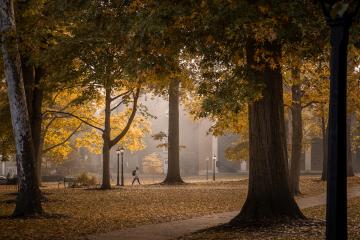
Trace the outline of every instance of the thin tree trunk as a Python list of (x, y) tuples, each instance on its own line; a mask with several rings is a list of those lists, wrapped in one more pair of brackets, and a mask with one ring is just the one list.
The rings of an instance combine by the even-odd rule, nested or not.
[[(301, 95), (301, 88), (300, 84), (293, 84), (292, 89), (292, 103), (291, 107), (292, 117), (292, 138), (291, 157), (290, 176), (289, 174), (290, 182), (290, 188), (292, 195), (296, 195), (300, 194), (300, 165), (302, 146), (302, 140), (303, 136), (302, 131), (302, 118)], [(299, 71), (294, 70), (293, 73), (297, 80), (300, 76)]]
[(2, 49), (4, 65), (5, 75), (7, 82), (9, 102), (10, 106), (13, 129), (16, 147), (17, 172), (19, 184), (19, 190), (16, 202), (16, 206), (13, 215), (16, 216), (31, 216), (44, 213), (40, 201), (41, 196), (36, 177), (35, 158), (35, 154), (31, 131), (30, 120), (26, 102), (25, 90), (22, 75), (21, 64), (16, 35), (16, 30), (13, 4), (13, 0), (1, 0), (0, 5), (2, 12), (1, 22), (2, 42)]
[(179, 184), (183, 183), (180, 173), (179, 156), (179, 89), (180, 83), (178, 79), (174, 78), (170, 80), (169, 91), (169, 117), (168, 140), (168, 170), (167, 175), (163, 183), (168, 184)]
[(40, 81), (43, 76), (43, 70), (39, 68), (35, 68), (35, 84), (32, 105), (33, 105), (32, 109), (33, 111), (31, 121), (33, 137), (35, 153), (36, 164), (37, 172), (37, 180), (40, 187), (41, 185), (41, 180), (42, 152), (42, 145), (43, 143), (41, 135), (42, 135), (42, 120), (43, 122), (42, 113), (43, 95), (43, 91), (41, 87), (40, 86)]
[(351, 137), (352, 139), (351, 133), (352, 117), (349, 113), (349, 116), (347, 116), (347, 152), (347, 177), (350, 177), (355, 176), (353, 168), (352, 150), (351, 149)]
[(322, 181), (326, 181), (327, 179), (327, 170), (328, 152), (328, 137), (327, 133), (328, 131), (326, 125), (325, 119), (324, 115), (321, 119), (321, 124), (323, 143), (323, 166), (321, 178)]
[(102, 184), (101, 188), (105, 190), (107, 189), (111, 189), (110, 172), (110, 152), (111, 146), (110, 148), (111, 127), (110, 123), (111, 111), (111, 90), (112, 89), (108, 88), (105, 91), (105, 120), (103, 136), (103, 175)]
[(292, 219), (302, 219), (304, 217), (297, 205), (290, 191), (288, 180), (288, 169), (284, 117), (282, 78), (280, 66), (281, 50), (281, 46), (276, 43), (266, 43), (260, 51), (271, 52), (271, 56), (277, 65), (274, 69), (265, 61), (258, 62), (254, 61), (255, 52), (259, 47), (252, 42), (248, 42), (247, 47), (247, 64), (249, 71), (249, 78), (256, 84), (263, 84), (262, 98), (250, 104), (249, 109), (249, 140), (250, 150), (249, 173), (249, 185), (247, 198), (238, 216), (237, 216), (229, 223), (235, 225), (260, 224), (264, 222), (285, 221)]

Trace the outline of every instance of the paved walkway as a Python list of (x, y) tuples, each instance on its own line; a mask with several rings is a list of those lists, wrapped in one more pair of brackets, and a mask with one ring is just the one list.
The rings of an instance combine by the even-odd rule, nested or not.
[[(156, 240), (169, 240), (203, 229), (226, 223), (228, 222), (240, 212), (238, 210), (233, 212), (228, 212), (217, 214), (209, 215), (192, 219), (168, 222), (157, 224), (145, 225), (134, 228), (129, 228), (101, 234), (91, 235), (86, 238), (90, 240), (149, 240), (147, 239)], [(297, 203), (301, 209), (322, 205), (324, 205), (326, 201), (326, 194), (322, 194), (317, 196), (302, 198), (297, 199)], [(360, 196), (360, 188), (353, 188), (348, 190), (348, 199)]]

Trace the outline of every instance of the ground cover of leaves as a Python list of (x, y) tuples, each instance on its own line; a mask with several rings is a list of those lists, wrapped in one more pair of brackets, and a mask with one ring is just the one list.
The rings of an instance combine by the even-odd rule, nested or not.
[[(325, 214), (326, 210), (324, 205), (310, 208), (302, 210), (308, 220), (304, 221), (282, 224), (278, 224), (274, 226), (252, 228), (240, 227), (241, 228), (223, 226), (201, 231), (180, 238), (177, 240), (201, 240), (205, 239), (210, 240), (216, 239), (227, 240), (249, 240), (260, 239), (268, 240), (272, 239), (281, 240), (316, 240), (325, 239)], [(360, 240), (360, 197), (359, 197), (348, 200), (348, 240)], [(352, 187), (359, 187), (358, 178), (351, 178), (348, 185)], [(313, 184), (308, 188), (310, 192), (314, 193), (316, 188), (316, 184)], [(318, 187), (322, 187), (319, 184)]]
[[(33, 219), (13, 219), (9, 217), (15, 206), (14, 200), (15, 198), (14, 191), (0, 189), (0, 239), (76, 239), (85, 235), (100, 232), (106, 232), (119, 229), (153, 223), (158, 223), (190, 218), (215, 213), (240, 210), (245, 198), (247, 189), (247, 179), (237, 181), (194, 183), (177, 186), (151, 185), (128, 187), (106, 191), (81, 189), (42, 189), (47, 199), (43, 204), (44, 209), (49, 215)], [(324, 191), (324, 182), (318, 181), (318, 177), (304, 177), (301, 181), (303, 196), (315, 195)], [(350, 185), (360, 185), (360, 177), (350, 179)]]

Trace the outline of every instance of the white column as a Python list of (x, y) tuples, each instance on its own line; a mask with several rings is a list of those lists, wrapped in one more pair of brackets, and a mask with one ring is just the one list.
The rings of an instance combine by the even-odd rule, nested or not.
[[(218, 138), (215, 136), (213, 136), (212, 139), (212, 156), (211, 160), (213, 160), (213, 157), (216, 156), (216, 160), (220, 160), (218, 158)], [(218, 170), (216, 166), (215, 168), (215, 172), (218, 172)], [(210, 168), (211, 169), (213, 169), (213, 164), (213, 162), (211, 163), (212, 165)]]
[(5, 176), (6, 172), (5, 174), (5, 169), (6, 165), (5, 167), (5, 163), (6, 162), (2, 161), (2, 175)]
[(305, 171), (311, 171), (311, 146), (305, 150)]
[(247, 171), (246, 166), (247, 166), (247, 162), (245, 161), (241, 161), (241, 163), (240, 168), (241, 172), (246, 172)]

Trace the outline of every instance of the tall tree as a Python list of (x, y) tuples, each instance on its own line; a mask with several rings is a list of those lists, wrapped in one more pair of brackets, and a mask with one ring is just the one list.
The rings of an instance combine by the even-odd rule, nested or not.
[(24, 84), (22, 74), (21, 63), (16, 34), (16, 30), (13, 0), (4, 0), (0, 2), (1, 12), (1, 24), (0, 24), (2, 35), (2, 51), (4, 64), (5, 76), (7, 81), (9, 102), (10, 104), (11, 115), (16, 147), (17, 169), (19, 184), (19, 192), (17, 198), (15, 210), (13, 216), (31, 216), (44, 213), (40, 201), (40, 192), (36, 176), (35, 153), (33, 144), (29, 114), (27, 108)]
[[(263, 83), (262, 98), (250, 103), (249, 112), (249, 144), (250, 148), (249, 173), (249, 186), (247, 198), (238, 216), (231, 221), (232, 224), (239, 224), (261, 222), (276, 219), (300, 219), (304, 217), (289, 191), (287, 156), (284, 120), (282, 78), (280, 63), (281, 55), (281, 45), (277, 42), (266, 42), (259, 45), (250, 40), (246, 49), (247, 53), (246, 58), (249, 74), (248, 78), (254, 81)], [(265, 60), (255, 61), (255, 53), (260, 50), (269, 53), (272, 59), (272, 66)]]
[(136, 14), (140, 17), (135, 25), (134, 32), (136, 33), (133, 49), (142, 49), (138, 53), (142, 63), (138, 69), (147, 72), (147, 88), (157, 94), (169, 99), (168, 149), (168, 168), (167, 175), (163, 183), (166, 184), (181, 184), (183, 181), (180, 175), (179, 136), (179, 106), (181, 93), (183, 89), (188, 89), (188, 76), (180, 64), (185, 61), (182, 56), (185, 46), (185, 38), (180, 29), (182, 25), (179, 20), (183, 14), (185, 9), (189, 8), (187, 1), (174, 3), (171, 1), (148, 1), (139, 6)]
[(179, 141), (179, 108), (180, 94), (179, 90), (180, 86), (180, 82), (177, 78), (173, 78), (170, 82), (169, 87), (169, 110), (168, 141), (168, 168), (167, 175), (163, 183), (168, 184), (178, 184), (183, 182), (183, 181), (180, 175), (180, 171), (179, 152), (180, 148)]
[[(142, 63), (130, 54), (131, 50), (137, 52), (129, 47), (132, 40), (131, 36), (132, 21), (131, 8), (128, 3), (113, 1), (90, 1), (72, 5), (80, 13), (74, 17), (74, 25), (67, 29), (72, 35), (67, 35), (58, 40), (60, 44), (52, 49), (63, 57), (64, 68), (56, 72), (60, 78), (67, 79), (72, 78), (81, 88), (84, 93), (84, 98), (99, 98), (103, 99), (104, 106), (103, 113), (103, 123), (98, 123), (72, 113), (65, 111), (50, 111), (51, 113), (75, 117), (87, 125), (97, 130), (102, 134), (103, 142), (103, 168), (102, 189), (111, 189), (110, 176), (110, 151), (119, 141), (123, 139), (128, 132), (136, 116), (138, 108), (138, 101), (144, 77), (138, 72), (138, 65)], [(112, 131), (111, 117), (122, 107), (126, 107), (132, 105), (123, 129), (118, 132)], [(93, 29), (97, 29), (96, 33)]]
[[(303, 17), (293, 13), (301, 9), (305, 12), (314, 12), (302, 2), (296, 1), (277, 3), (275, 8), (270, 2), (256, 1), (256, 5), (247, 1), (229, 2), (215, 2), (202, 3), (197, 11), (199, 22), (195, 23), (189, 28), (193, 27), (199, 31), (203, 37), (196, 41), (202, 60), (203, 77), (200, 81), (200, 92), (205, 98), (203, 106), (205, 113), (216, 115), (220, 115), (224, 109), (239, 112), (243, 107), (244, 103), (249, 102), (249, 144), (250, 148), (249, 177), (249, 187), (247, 199), (239, 215), (230, 222), (235, 225), (267, 221), (277, 221), (285, 219), (303, 219), (304, 217), (293, 198), (289, 188), (287, 156), (284, 123), (282, 77), (281, 64), (286, 55), (282, 56), (283, 46), (288, 44), (297, 43), (303, 32), (300, 25), (306, 24)], [(197, 19), (193, 14), (191, 19)]]

